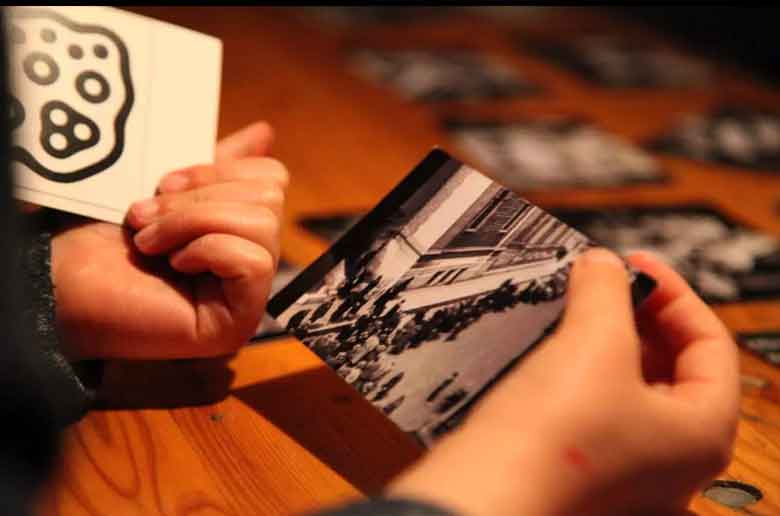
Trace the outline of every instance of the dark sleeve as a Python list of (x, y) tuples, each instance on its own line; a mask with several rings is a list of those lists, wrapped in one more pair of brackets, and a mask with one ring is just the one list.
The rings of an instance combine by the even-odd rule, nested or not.
[(54, 222), (48, 209), (40, 215), (25, 217), (25, 226), (22, 234), (19, 261), (21, 297), (21, 321), (29, 336), (25, 341), (34, 367), (31, 372), (33, 376), (27, 380), (36, 383), (47, 400), (56, 423), (60, 428), (79, 420), (95, 400), (95, 386), (99, 381), (103, 365), (99, 362), (69, 363), (60, 351), (57, 333), (54, 288), (51, 278), (51, 233)]
[(413, 500), (399, 499), (372, 498), (368, 500), (354, 503), (341, 507), (315, 513), (309, 516), (456, 516), (455, 514), (435, 506)]

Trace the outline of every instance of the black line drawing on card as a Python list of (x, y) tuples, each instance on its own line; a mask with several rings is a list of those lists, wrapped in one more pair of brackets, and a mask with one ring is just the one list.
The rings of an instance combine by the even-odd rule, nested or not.
[(62, 183), (71, 183), (83, 180), (106, 170), (118, 160), (124, 151), (126, 124), (134, 102), (134, 90), (130, 73), (129, 55), (126, 45), (115, 32), (100, 26), (79, 24), (54, 11), (43, 9), (17, 9), (10, 16), (10, 30), (13, 47), (10, 64), (17, 87), (11, 100), (11, 126), (14, 132), (14, 141), (11, 151), (11, 159), (20, 162), (37, 174), (49, 180)]

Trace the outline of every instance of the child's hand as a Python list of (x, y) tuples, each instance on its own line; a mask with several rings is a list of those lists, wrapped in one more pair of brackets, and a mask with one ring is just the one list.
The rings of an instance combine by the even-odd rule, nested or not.
[(132, 236), (125, 227), (95, 222), (82, 222), (57, 234), (52, 241), (52, 270), (57, 306), (57, 316), (64, 352), (71, 358), (169, 358), (206, 357), (233, 353), (252, 336), (264, 311), (279, 253), (279, 228), (288, 173), (278, 161), (264, 157), (272, 139), (271, 127), (259, 122), (219, 142), (216, 163), (173, 172), (162, 179), (157, 196), (132, 205), (127, 217), (128, 224), (139, 232)]
[(739, 396), (737, 349), (727, 329), (677, 273), (644, 253), (632, 257), (632, 264), (657, 279), (659, 286), (638, 311), (635, 325), (625, 267), (613, 253), (596, 249), (579, 258), (572, 271), (565, 316), (557, 332), (533, 352), (478, 405), (462, 428), (443, 440), (428, 456), (389, 486), (389, 495), (427, 500), (471, 515), (534, 514), (666, 514), (683, 509), (697, 488), (729, 464), (737, 423)]

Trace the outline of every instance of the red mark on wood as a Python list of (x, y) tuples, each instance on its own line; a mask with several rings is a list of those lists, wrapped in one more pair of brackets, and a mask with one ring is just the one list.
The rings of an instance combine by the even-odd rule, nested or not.
[(592, 471), (593, 467), (592, 461), (579, 449), (576, 447), (570, 447), (565, 450), (564, 455), (566, 462), (570, 464), (580, 471), (588, 473)]

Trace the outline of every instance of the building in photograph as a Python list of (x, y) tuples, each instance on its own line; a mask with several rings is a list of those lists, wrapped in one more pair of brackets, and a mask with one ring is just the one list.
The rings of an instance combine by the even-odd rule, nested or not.
[(515, 196), (506, 188), (494, 184), (475, 201), (417, 262), (404, 278), (414, 278), (408, 288), (419, 288), (435, 285), (449, 284), (511, 269), (527, 267), (558, 260), (579, 241), (576, 231), (548, 215), (540, 209)]
[[(344, 262), (323, 279), (319, 289), (304, 296), (297, 303), (301, 316), (294, 321), (296, 326), (306, 322), (315, 324), (309, 330), (320, 334), (336, 332), (353, 322), (378, 302), (393, 289), (400, 289), (386, 308), (398, 303), (401, 316), (412, 317), (414, 313), (474, 299), (497, 289), (508, 280), (523, 289), (533, 282), (540, 284), (566, 281), (560, 272), (565, 265), (562, 261), (572, 251), (586, 244), (584, 237), (578, 232), (479, 173), (464, 167), (444, 181), (432, 180), (408, 198), (387, 226), (380, 230), (365, 267), (370, 270), (376, 284), (359, 301), (364, 308), (351, 312), (345, 317), (332, 317), (341, 304), (332, 301), (355, 265)], [(556, 285), (555, 293), (563, 291), (563, 285)]]

